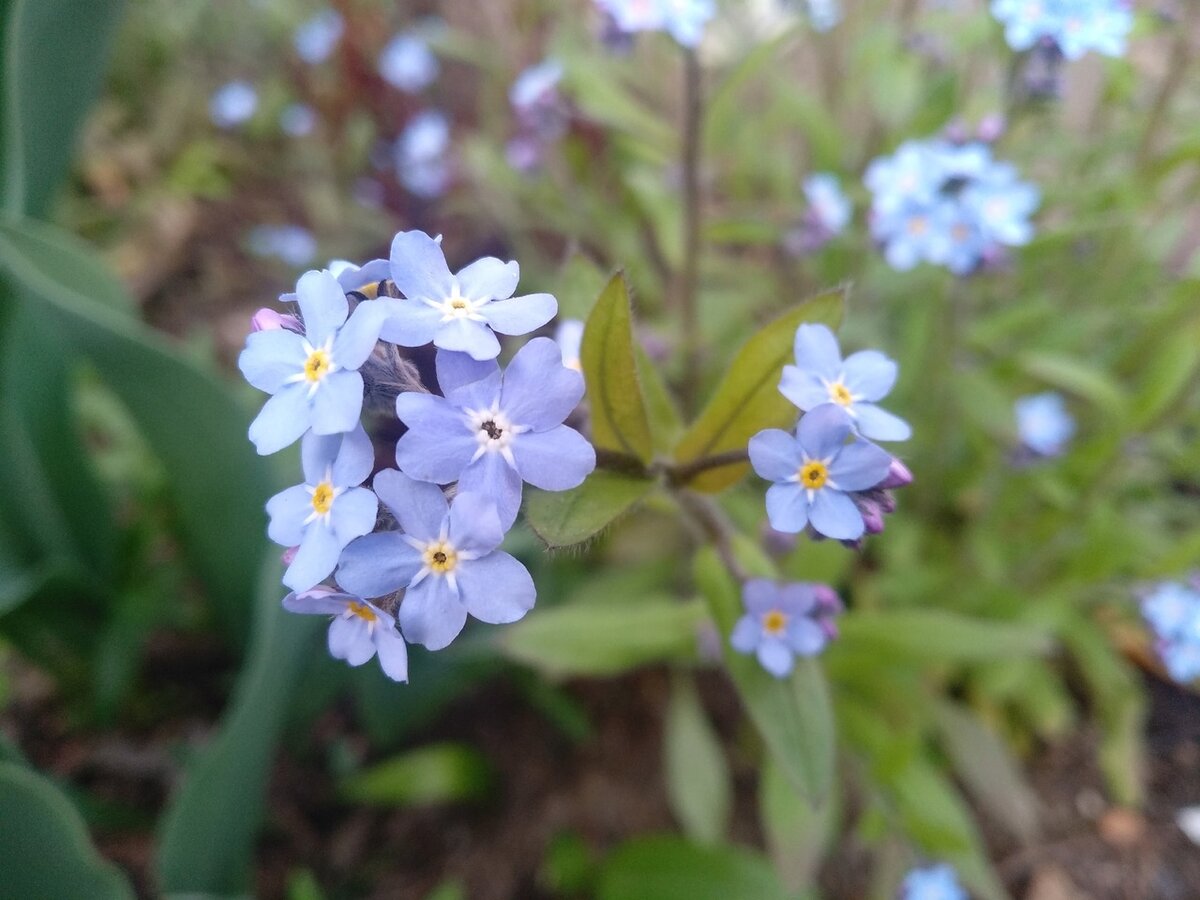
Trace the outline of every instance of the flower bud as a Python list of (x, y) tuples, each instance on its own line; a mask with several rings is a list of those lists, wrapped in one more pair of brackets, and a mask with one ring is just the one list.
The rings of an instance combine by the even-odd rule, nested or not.
[(882, 490), (887, 490), (906, 486), (912, 483), (915, 478), (906, 465), (897, 458), (893, 458), (886, 476), (876, 487)]
[(251, 329), (255, 332), (284, 329), (299, 332), (303, 331), (300, 321), (296, 316), (281, 314), (271, 308), (261, 308), (251, 317)]

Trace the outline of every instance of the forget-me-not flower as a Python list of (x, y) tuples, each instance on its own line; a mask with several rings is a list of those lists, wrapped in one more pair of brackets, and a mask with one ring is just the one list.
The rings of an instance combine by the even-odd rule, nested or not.
[(831, 633), (818, 621), (818, 616), (828, 612), (827, 605), (819, 602), (818, 588), (826, 587), (807, 583), (790, 583), (780, 584), (764, 579), (752, 579), (743, 584), (742, 597), (746, 612), (735, 625), (730, 638), (731, 646), (740, 653), (756, 655), (759, 662), (770, 674), (782, 679), (793, 670), (795, 656), (807, 657), (818, 654), (828, 642)]
[(375, 525), (378, 506), (375, 494), (360, 486), (370, 475), (375, 460), (371, 440), (360, 425), (346, 434), (318, 435), (310, 432), (302, 439), (301, 454), (305, 483), (288, 488), (272, 497), (266, 505), (270, 520), (268, 535), (274, 541), (286, 547), (299, 547), (282, 579), (284, 584), (295, 591), (308, 590), (332, 573), (342, 550), (353, 540), (371, 532)]
[(393, 153), (397, 177), (403, 186), (414, 195), (427, 199), (438, 197), (445, 192), (450, 183), (452, 171), (449, 160), (450, 140), (450, 122), (444, 114), (436, 110), (425, 110), (414, 116), (396, 140)]
[(773, 483), (765, 497), (770, 526), (781, 532), (796, 533), (811, 525), (818, 534), (840, 540), (857, 540), (866, 532), (863, 515), (848, 492), (869, 489), (881, 483), (887, 476), (892, 462), (891, 455), (870, 442), (859, 439), (846, 443), (852, 432), (852, 421), (841, 404), (825, 403), (812, 409), (801, 418), (794, 435), (779, 429), (764, 430), (751, 438), (748, 446), (751, 465), (760, 476)]
[(803, 185), (803, 190), (809, 205), (809, 211), (815, 224), (830, 236), (840, 234), (850, 222), (852, 208), (836, 177), (829, 173), (815, 173), (806, 178)]
[(878, 351), (870, 350), (855, 352), (843, 361), (837, 339), (825, 325), (804, 323), (798, 327), (794, 343), (795, 365), (785, 365), (779, 388), (780, 392), (804, 412), (826, 403), (837, 404), (848, 413), (859, 433), (866, 438), (885, 441), (906, 440), (911, 436), (911, 429), (905, 421), (875, 405), (889, 393), (897, 378), (898, 368), (896, 363)]
[(297, 225), (259, 225), (252, 228), (247, 237), (247, 249), (256, 256), (267, 258), (275, 258), (293, 267), (300, 267), (310, 264), (315, 257), (317, 250), (317, 241), (309, 230)]
[(424, 232), (410, 231), (397, 234), (392, 243), (390, 259), (392, 280), (406, 299), (400, 302), (380, 333), (384, 340), (409, 347), (422, 346), (431, 342), (438, 348), (466, 353), (478, 360), (494, 359), (501, 349), (494, 332), (511, 335), (527, 334), (551, 320), (557, 312), (557, 302), (552, 295), (543, 293), (513, 297), (519, 278), (519, 265), (514, 261), (505, 262), (493, 257), (483, 257), (451, 275), (440, 244)]
[(1132, 7), (1128, 0), (992, 0), (991, 13), (1004, 25), (1006, 42), (1017, 51), (1030, 50), (1037, 42), (1048, 41), (1056, 45), (1067, 59), (1078, 59), (1090, 50), (1111, 56), (1123, 56), (1133, 23)]
[(209, 108), (210, 117), (213, 123), (222, 128), (232, 128), (245, 123), (253, 117), (258, 105), (258, 97), (256, 89), (248, 82), (237, 80), (225, 84), (214, 92), (210, 99)]
[(294, 137), (306, 136), (312, 132), (316, 124), (317, 118), (316, 113), (310, 105), (302, 103), (291, 103), (280, 112), (280, 128), (288, 135)]
[(319, 586), (304, 592), (288, 594), (283, 601), (284, 608), (293, 613), (333, 616), (328, 633), (328, 648), (332, 657), (346, 661), (351, 666), (362, 665), (377, 655), (383, 672), (393, 680), (405, 683), (408, 679), (407, 647), (392, 616), (374, 604), (355, 596)]
[(438, 75), (440, 67), (437, 58), (423, 38), (411, 33), (402, 33), (393, 37), (384, 48), (378, 60), (378, 70), (385, 81), (392, 86), (407, 93), (416, 93), (431, 85)]
[(1075, 420), (1068, 411), (1063, 396), (1057, 392), (1051, 391), (1038, 394), (1021, 397), (1014, 404), (1018, 435), (1022, 445), (1039, 456), (1050, 457), (1061, 455), (1075, 431)]
[(596, 0), (597, 6), (611, 18), (617, 29), (625, 33), (655, 30), (667, 30), (682, 46), (693, 47), (700, 42), (705, 26), (715, 13), (715, 3), (711, 0)]
[(405, 639), (434, 651), (446, 647), (461, 632), (468, 614), (491, 625), (515, 622), (534, 606), (536, 591), (529, 573), (514, 557), (497, 549), (505, 532), (489, 498), (460, 489), (451, 506), (437, 485), (416, 481), (395, 470), (383, 470), (374, 479), (373, 488), (404, 530), (373, 533), (354, 542), (344, 551), (336, 576), (339, 585), (363, 597), (381, 596), (407, 588), (397, 616)]
[(344, 33), (344, 22), (342, 17), (336, 10), (326, 9), (304, 22), (296, 30), (292, 41), (297, 53), (305, 63), (316, 64), (323, 62), (330, 56)]
[(380, 301), (360, 304), (348, 317), (349, 305), (343, 289), (328, 271), (309, 271), (299, 279), (296, 295), (305, 330), (302, 335), (282, 328), (251, 333), (239, 358), (239, 367), (249, 383), (272, 395), (250, 427), (249, 436), (260, 454), (270, 454), (294, 442), (310, 428), (319, 436), (352, 431), (358, 424), (363, 398), (364, 383), (358, 369), (373, 351), (387, 307)]
[(544, 490), (559, 491), (576, 487), (595, 469), (595, 450), (580, 433), (561, 423), (575, 409), (584, 394), (584, 382), (580, 373), (563, 365), (558, 346), (548, 338), (534, 338), (515, 355), (503, 375), (495, 361), (479, 362), (464, 354), (439, 350), (436, 359), (438, 382), (445, 396), (412, 392), (401, 393), (396, 400), (397, 415), (409, 428), (397, 443), (396, 458), (401, 471), (418, 480), (443, 484), (458, 480), (459, 491), (471, 491), (494, 501), (500, 522), (507, 529), (517, 517), (524, 481)]
[(1172, 678), (1181, 683), (1188, 683), (1200, 677), (1200, 586), (1194, 577), (1190, 583), (1164, 582), (1157, 585), (1141, 600), (1142, 614), (1155, 633), (1157, 649), (1165, 667)]
[(901, 886), (900, 900), (968, 900), (968, 896), (959, 883), (954, 869), (945, 863), (911, 870), (906, 876)]

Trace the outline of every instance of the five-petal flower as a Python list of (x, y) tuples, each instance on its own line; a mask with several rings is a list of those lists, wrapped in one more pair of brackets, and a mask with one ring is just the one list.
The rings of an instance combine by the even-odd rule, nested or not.
[(818, 619), (827, 608), (820, 600), (818, 585), (806, 583), (779, 584), (765, 579), (751, 579), (743, 585), (742, 597), (746, 612), (735, 625), (730, 638), (731, 644), (738, 652), (756, 655), (761, 665), (772, 675), (781, 678), (792, 672), (795, 656), (813, 656), (820, 652), (828, 642), (830, 634)]
[(374, 604), (355, 596), (318, 586), (308, 591), (288, 594), (283, 601), (284, 608), (293, 613), (326, 615), (333, 616), (328, 633), (328, 650), (334, 658), (342, 659), (352, 666), (362, 665), (377, 654), (384, 673), (393, 680), (403, 682), (408, 680), (407, 648), (392, 616)]

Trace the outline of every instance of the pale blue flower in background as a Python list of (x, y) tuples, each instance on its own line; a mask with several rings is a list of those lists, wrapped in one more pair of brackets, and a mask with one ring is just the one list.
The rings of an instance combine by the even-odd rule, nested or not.
[(803, 0), (809, 21), (813, 29), (819, 32), (827, 32), (839, 24), (842, 19), (842, 10), (840, 0)]
[(1067, 410), (1065, 400), (1061, 394), (1051, 391), (1019, 398), (1014, 405), (1018, 435), (1022, 445), (1039, 456), (1052, 457), (1063, 453), (1076, 428), (1074, 419)]
[(260, 225), (252, 228), (247, 237), (247, 249), (256, 256), (277, 259), (295, 268), (299, 268), (311, 263), (317, 254), (317, 241), (308, 229), (295, 225)]
[(229, 129), (243, 124), (252, 118), (258, 106), (258, 95), (256, 89), (246, 81), (236, 80), (225, 84), (216, 90), (210, 98), (209, 109), (211, 121), (219, 127)]
[(407, 190), (420, 197), (430, 199), (441, 195), (450, 186), (451, 170), (448, 156), (450, 147), (450, 123), (445, 115), (435, 110), (425, 110), (414, 116), (397, 139), (394, 151), (394, 159), (397, 177)]
[(1200, 585), (1194, 576), (1189, 583), (1163, 582), (1154, 586), (1141, 600), (1141, 612), (1156, 635), (1156, 647), (1165, 667), (1173, 679), (1185, 684), (1200, 678)]
[(700, 43), (706, 24), (716, 13), (715, 0), (595, 0), (597, 6), (610, 17), (618, 30), (627, 34), (643, 31), (668, 31), (682, 46), (693, 47)]
[(900, 900), (969, 900), (967, 893), (961, 886), (953, 868), (945, 863), (911, 870), (906, 876), (901, 886)]
[(303, 23), (296, 30), (292, 40), (297, 53), (304, 62), (311, 64), (317, 64), (326, 60), (334, 51), (344, 32), (344, 22), (342, 16), (334, 10), (328, 9), (317, 14)]
[(1110, 56), (1121, 56), (1126, 52), (1128, 36), (1133, 27), (1133, 10), (1128, 0), (992, 0), (991, 13), (1004, 25), (1006, 42), (1015, 50), (1024, 51), (1043, 41), (1053, 42), (1067, 59), (1075, 60), (1092, 50)]
[(826, 593), (833, 593), (826, 586), (804, 583), (778, 583), (764, 579), (751, 579), (742, 586), (742, 600), (746, 612), (736, 623), (730, 637), (730, 644), (740, 653), (755, 655), (765, 670), (779, 679), (793, 671), (796, 656), (808, 657), (818, 654), (828, 643), (832, 633), (818, 620), (824, 615), (831, 616), (829, 603), (822, 603), (818, 588), (824, 588)]
[(351, 666), (362, 665), (377, 655), (383, 672), (394, 681), (404, 682), (408, 680), (407, 648), (392, 616), (379, 607), (359, 597), (324, 587), (319, 587), (306, 591), (287, 595), (283, 601), (284, 609), (294, 613), (332, 616), (327, 639), (329, 652), (335, 658), (344, 660)]
[(417, 93), (432, 84), (439, 75), (440, 67), (437, 58), (425, 40), (416, 34), (406, 32), (394, 36), (383, 49), (378, 60), (378, 69), (381, 76), (391, 86), (408, 93)]
[(852, 211), (851, 203), (842, 190), (837, 177), (829, 173), (814, 173), (806, 178), (803, 184), (803, 189), (814, 223), (831, 236), (840, 234), (850, 222)]

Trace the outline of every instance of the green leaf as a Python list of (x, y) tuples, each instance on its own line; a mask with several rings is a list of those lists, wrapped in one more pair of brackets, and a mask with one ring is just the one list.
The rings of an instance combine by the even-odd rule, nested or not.
[(787, 900), (788, 896), (768, 862), (759, 855), (743, 848), (730, 846), (704, 847), (673, 836), (651, 836), (632, 840), (618, 848), (602, 866), (596, 893), (597, 900), (730, 900), (734, 898), (749, 900)]
[(133, 900), (134, 892), (118, 868), (102, 858), (92, 845), (82, 818), (63, 794), (48, 780), (31, 770), (13, 762), (0, 762), (0, 833), (0, 900), (31, 900), (36, 897), (57, 900)]
[(732, 804), (732, 790), (729, 771), (719, 738), (705, 712), (693, 681), (680, 672), (672, 678), (671, 692), (664, 723), (664, 745), (667, 794), (672, 810), (688, 837), (702, 844), (715, 844), (720, 842), (726, 831)]
[(1133, 422), (1135, 428), (1144, 429), (1152, 427), (1164, 416), (1177, 409), (1187, 392), (1195, 389), (1197, 373), (1200, 369), (1200, 319), (1193, 319), (1162, 338), (1161, 342), (1144, 362), (1144, 369), (1139, 380), (1139, 387)]
[(648, 494), (656, 486), (653, 480), (604, 471), (596, 471), (578, 487), (567, 491), (553, 492), (529, 489), (525, 503), (526, 520), (535, 533), (550, 548), (564, 547), (582, 542), (597, 534)]
[[(186, 549), (233, 635), (242, 636), (247, 628), (249, 587), (255, 583), (263, 550), (263, 505), (276, 480), (265, 461), (255, 456), (246, 439), (248, 418), (234, 401), (231, 392), (208, 371), (187, 360), (142, 325), (96, 300), (66, 273), (93, 269), (98, 263), (69, 240), (49, 241), (46, 226), (24, 223), (0, 225), (0, 269), (24, 300), (36, 303), (47, 327), (56, 329), (89, 360), (128, 409), (169, 474)], [(112, 286), (100, 286), (99, 294), (107, 293)]]
[(799, 891), (812, 887), (820, 863), (834, 836), (838, 818), (836, 789), (824, 802), (815, 803), (799, 795), (794, 786), (773, 759), (768, 758), (762, 767), (759, 788), (759, 805), (766, 842), (776, 868), (788, 890)]
[(798, 791), (814, 802), (824, 802), (833, 783), (835, 756), (835, 731), (828, 686), (818, 663), (812, 659), (799, 659), (790, 678), (778, 679), (766, 672), (753, 657), (734, 652), (727, 643), (742, 608), (739, 585), (724, 568), (715, 551), (707, 546), (698, 553), (695, 562), (695, 579), (710, 608), (721, 635), (727, 668), (748, 715), (762, 736), (767, 748)]
[(1041, 353), (1029, 353), (1020, 357), (1019, 365), (1027, 374), (1056, 388), (1076, 395), (1094, 404), (1112, 417), (1120, 416), (1127, 407), (1127, 399), (1123, 390), (1109, 375), (1102, 370), (1068, 357)]
[(423, 806), (479, 799), (486, 796), (493, 781), (492, 771), (486, 760), (476, 749), (460, 744), (445, 743), (422, 747), (394, 757), (348, 776), (341, 784), (341, 795), (353, 802), (379, 806), (400, 807)]
[[(843, 287), (813, 297), (777, 319), (755, 334), (737, 353), (711, 399), (696, 421), (685, 433), (675, 450), (676, 461), (686, 463), (702, 458), (745, 449), (751, 436), (766, 428), (791, 426), (798, 415), (796, 408), (777, 391), (783, 367), (792, 357), (795, 333), (798, 326), (805, 322), (823, 323), (835, 328), (841, 319), (847, 288)], [(692, 478), (687, 486), (706, 492), (718, 492), (740, 480), (750, 467), (746, 461), (704, 471)]]
[(972, 618), (945, 610), (931, 609), (884, 611), (853, 611), (839, 618), (840, 639), (829, 651), (836, 655), (840, 648), (852, 648), (846, 652), (861, 652), (884, 659), (889, 655), (933, 662), (959, 662), (1010, 658), (1016, 656), (1044, 655), (1052, 649), (1052, 640), (1047, 631), (1032, 625)]
[(0, 205), (9, 216), (44, 216), (69, 166), (80, 124), (102, 85), (111, 43), (125, 6), (122, 0), (10, 0), (0, 5), (3, 46), (0, 52), (0, 166)]
[(317, 620), (285, 613), (280, 604), (280, 566), (273, 554), (260, 569), (252, 646), (217, 736), (188, 768), (183, 785), (170, 804), (161, 823), (157, 871), (160, 884), (167, 893), (236, 894), (245, 888), (261, 819), (267, 779), (294, 685), (308, 657), (316, 651)]
[(591, 413), (593, 442), (598, 449), (615, 451), (635, 457), (648, 464), (652, 460), (654, 448), (646, 405), (639, 380), (628, 287), (622, 272), (611, 278), (599, 297), (586, 322), (581, 347), (581, 362), (586, 383)]
[(687, 603), (664, 597), (649, 597), (637, 603), (609, 604), (598, 606), (576, 603), (545, 609), (497, 633), (500, 649), (512, 658), (555, 676), (616, 674), (645, 664), (694, 658), (698, 627), (705, 617), (703, 605), (697, 602)]

